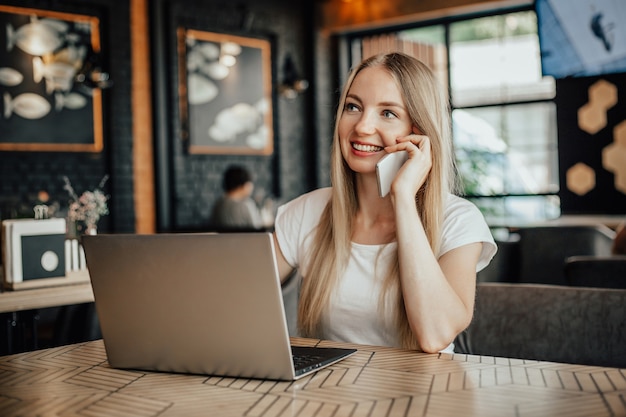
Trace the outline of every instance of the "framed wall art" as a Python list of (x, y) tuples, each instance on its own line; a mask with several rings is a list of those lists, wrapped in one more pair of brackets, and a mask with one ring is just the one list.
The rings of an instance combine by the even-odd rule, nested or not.
[(99, 18), (92, 16), (0, 5), (0, 45), (0, 91), (0, 151), (57, 151), (100, 152), (103, 146), (102, 96), (99, 88), (88, 87), (81, 81), (82, 71), (91, 63), (90, 59), (100, 52), (100, 37)]
[(177, 33), (179, 57), (179, 93), (183, 138), (187, 143), (188, 152), (194, 154), (243, 154), (270, 155), (273, 151), (273, 133), (271, 48), (269, 40), (179, 28)]

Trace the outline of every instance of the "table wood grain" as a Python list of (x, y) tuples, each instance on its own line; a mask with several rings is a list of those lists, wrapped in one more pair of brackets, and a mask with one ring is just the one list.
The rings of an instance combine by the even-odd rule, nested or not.
[(5, 417), (46, 415), (65, 416), (247, 416), (266, 417), (289, 416), (468, 416), (493, 417), (556, 416), (578, 417), (626, 416), (626, 369), (609, 368), (458, 354), (427, 354), (389, 348), (343, 344), (307, 339), (293, 338), (293, 345), (357, 347), (356, 354), (330, 367), (295, 382), (289, 382), (150, 372), (112, 369), (108, 364), (102, 340), (0, 357), (0, 415)]
[(91, 284), (88, 282), (70, 285), (13, 291), (7, 291), (0, 293), (0, 313), (14, 312), (67, 305), (86, 303), (94, 301), (94, 297)]

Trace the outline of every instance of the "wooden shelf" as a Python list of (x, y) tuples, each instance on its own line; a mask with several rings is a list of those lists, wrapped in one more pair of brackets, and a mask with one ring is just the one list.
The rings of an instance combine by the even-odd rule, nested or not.
[(15, 291), (7, 291), (0, 293), (0, 313), (13, 312), (43, 308), (85, 303), (94, 301), (94, 296), (90, 282), (83, 282), (74, 284), (42, 288), (27, 289)]

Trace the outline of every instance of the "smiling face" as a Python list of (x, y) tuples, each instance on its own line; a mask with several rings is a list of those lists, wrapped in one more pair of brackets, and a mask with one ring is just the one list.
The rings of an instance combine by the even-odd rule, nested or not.
[(375, 173), (375, 165), (386, 153), (383, 148), (396, 143), (396, 138), (408, 135), (412, 130), (412, 123), (405, 105), (404, 99), (398, 86), (394, 79), (387, 70), (380, 66), (364, 68), (355, 77), (346, 97), (345, 104), (338, 123), (338, 131), (342, 155), (349, 167), (354, 171), (360, 173)]

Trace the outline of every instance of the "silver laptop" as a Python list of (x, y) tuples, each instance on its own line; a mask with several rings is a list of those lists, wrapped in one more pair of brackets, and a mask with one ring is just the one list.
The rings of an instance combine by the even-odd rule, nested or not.
[(282, 380), (294, 380), (338, 361), (354, 353), (356, 349), (306, 348), (291, 346), (275, 257), (273, 238), (270, 233), (236, 233), (216, 234), (191, 233), (187, 234), (155, 234), (151, 235), (121, 234), (85, 236), (82, 241), (94, 293), (96, 307), (109, 364), (116, 368)]

